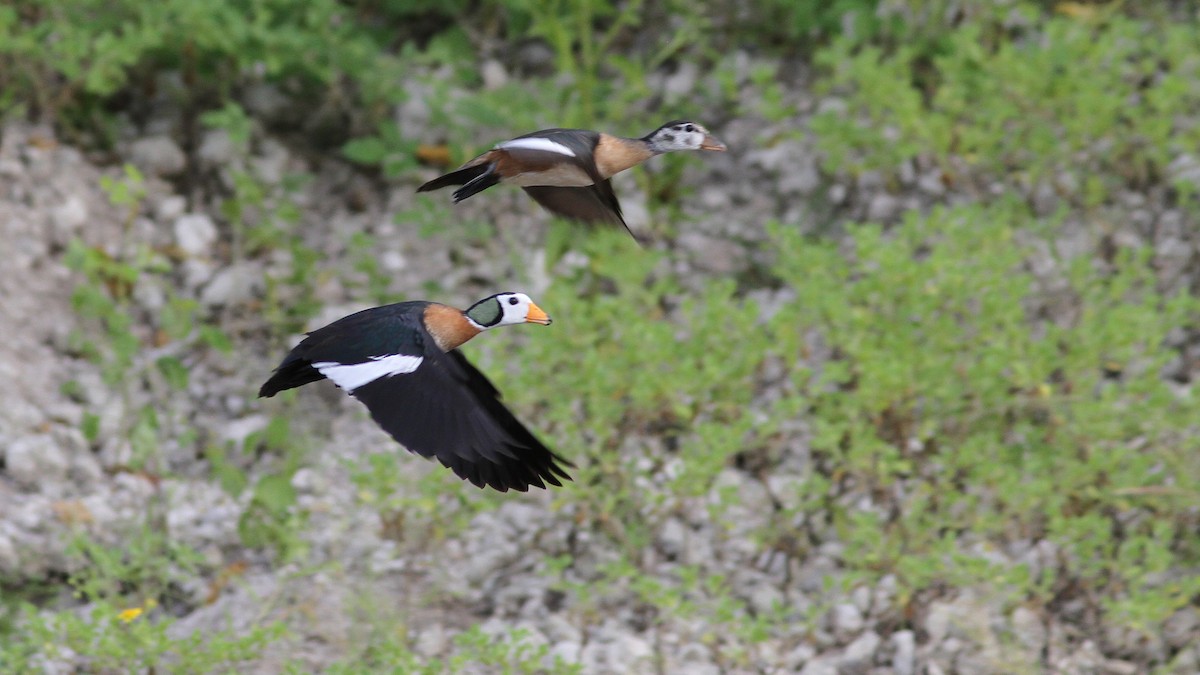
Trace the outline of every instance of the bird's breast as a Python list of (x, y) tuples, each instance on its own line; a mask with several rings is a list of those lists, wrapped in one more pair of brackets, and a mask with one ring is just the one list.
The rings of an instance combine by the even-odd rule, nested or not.
[(478, 334), (480, 330), (471, 325), (460, 310), (436, 303), (432, 303), (424, 310), (424, 322), (427, 330), (433, 338), (437, 345), (443, 352), (447, 352), (458, 347)]

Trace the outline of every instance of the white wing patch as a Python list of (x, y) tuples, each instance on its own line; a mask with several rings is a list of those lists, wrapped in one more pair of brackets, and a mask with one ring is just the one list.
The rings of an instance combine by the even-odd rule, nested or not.
[(381, 378), (413, 372), (424, 361), (422, 356), (398, 355), (374, 356), (369, 361), (353, 364), (342, 364), (335, 362), (314, 362), (312, 366), (345, 391), (352, 392), (357, 388)]
[(571, 157), (576, 157), (576, 154), (567, 146), (545, 138), (535, 137), (521, 138), (502, 142), (494, 146), (498, 149), (522, 149), (549, 152), (560, 154)]

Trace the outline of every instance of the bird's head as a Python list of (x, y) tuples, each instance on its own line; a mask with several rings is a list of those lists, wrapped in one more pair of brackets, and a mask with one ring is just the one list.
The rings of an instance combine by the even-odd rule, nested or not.
[(517, 292), (506, 292), (490, 296), (479, 301), (465, 311), (466, 316), (483, 331), (494, 327), (526, 323), (536, 323), (549, 326), (551, 318), (525, 294)]
[(697, 150), (726, 151), (726, 146), (714, 137), (706, 128), (699, 124), (683, 120), (677, 120), (666, 123), (643, 138), (654, 152), (659, 153), (686, 150)]

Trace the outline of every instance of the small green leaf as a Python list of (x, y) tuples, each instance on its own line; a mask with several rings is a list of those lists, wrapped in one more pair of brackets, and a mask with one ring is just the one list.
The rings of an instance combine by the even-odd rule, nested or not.
[(199, 327), (200, 336), (203, 342), (220, 352), (226, 354), (232, 353), (233, 347), (232, 342), (228, 336), (218, 327), (209, 325), (203, 325)]
[(356, 163), (367, 165), (375, 165), (381, 163), (386, 157), (388, 153), (388, 148), (379, 137), (371, 136), (351, 140), (343, 146), (343, 155)]
[(224, 450), (215, 446), (207, 448), (205, 453), (210, 465), (211, 471), (216, 477), (224, 492), (233, 497), (237, 497), (242, 494), (248, 484), (248, 480), (243, 470), (229, 461)]
[(186, 389), (189, 379), (189, 371), (178, 358), (170, 356), (159, 357), (156, 363), (157, 367), (166, 379), (169, 385), (175, 389), (180, 390)]
[(100, 416), (90, 412), (84, 412), (81, 423), (81, 430), (85, 437), (90, 443), (94, 443), (98, 438), (100, 427)]
[(279, 514), (285, 511), (296, 502), (296, 492), (290, 481), (290, 476), (278, 474), (264, 476), (255, 486), (254, 499), (273, 513)]

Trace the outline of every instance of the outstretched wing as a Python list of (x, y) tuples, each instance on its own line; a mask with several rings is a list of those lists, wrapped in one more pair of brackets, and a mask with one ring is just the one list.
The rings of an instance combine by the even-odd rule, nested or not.
[(581, 187), (533, 186), (523, 188), (533, 199), (550, 212), (563, 217), (587, 223), (617, 226), (629, 229), (623, 218), (620, 204), (611, 185), (611, 180), (607, 179), (591, 186)]
[(391, 377), (381, 377), (356, 387), (351, 393), (368, 407), (373, 419), (396, 440), (411, 451), (426, 457), (434, 457), (461, 477), (480, 487), (489, 486), (501, 491), (513, 490), (526, 491), (530, 485), (545, 488), (547, 483), (561, 487), (560, 478), (570, 479), (559, 463), (571, 465), (544, 446), (503, 404), (495, 387), (456, 350), (442, 354), (429, 337), (429, 346), (420, 363), (409, 372)]

